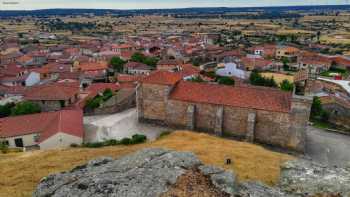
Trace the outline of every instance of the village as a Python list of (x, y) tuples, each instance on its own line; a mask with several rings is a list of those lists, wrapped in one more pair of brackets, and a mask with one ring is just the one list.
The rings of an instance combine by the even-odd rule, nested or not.
[[(228, 19), (189, 19), (184, 16), (169, 16), (148, 15), (128, 17), (98, 16), (83, 15), (79, 16), (33, 17), (2, 18), (0, 24), (0, 150), (4, 153), (11, 152), (26, 152), (66, 148), (103, 146), (106, 142), (133, 144), (133, 140), (156, 140), (165, 133), (177, 130), (185, 130), (204, 133), (226, 139), (232, 139), (260, 145), (269, 149), (296, 155), (305, 155), (317, 161), (332, 165), (342, 165), (350, 160), (350, 156), (343, 148), (350, 148), (350, 49), (344, 42), (329, 43), (329, 38), (345, 40), (347, 35), (336, 35), (324, 31), (315, 23), (316, 17), (310, 14), (301, 18), (265, 20), (245, 19), (241, 21)], [(342, 28), (346, 31), (349, 15), (345, 13), (336, 19), (337, 31)], [(331, 23), (333, 12), (320, 16), (317, 20)]]

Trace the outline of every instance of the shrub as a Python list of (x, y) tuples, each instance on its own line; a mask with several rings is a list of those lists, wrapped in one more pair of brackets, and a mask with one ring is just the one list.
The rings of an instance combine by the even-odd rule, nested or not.
[(104, 90), (103, 95), (102, 101), (103, 99), (103, 101), (107, 101), (109, 99), (113, 96), (113, 93), (111, 89), (108, 88)]
[(147, 137), (144, 135), (138, 134), (136, 134), (132, 136), (132, 144), (136, 144), (143, 143), (147, 140)]
[[(147, 140), (147, 137), (144, 135), (138, 134), (136, 134), (131, 137), (133, 138), (123, 138), (123, 139), (119, 141), (114, 139), (104, 141), (104, 142), (83, 143), (82, 147), (91, 148), (98, 148), (106, 146), (126, 145), (129, 145), (143, 143)], [(78, 145), (72, 144), (71, 147), (78, 147)]]
[(217, 80), (217, 81), (219, 84), (228, 85), (234, 85), (235, 83), (234, 79), (230, 77), (219, 77)]
[(99, 148), (104, 146), (104, 143), (102, 142), (94, 142), (92, 143), (87, 143), (83, 144), (84, 147), (91, 148)]
[(3, 142), (0, 142), (0, 151), (5, 154), (8, 153), (9, 149), (8, 150), (8, 145)]
[(94, 109), (99, 107), (101, 102), (102, 98), (101, 96), (98, 96), (92, 99), (88, 99), (86, 103), (86, 107), (90, 109)]
[(79, 145), (74, 143), (70, 145), (70, 147), (75, 148), (79, 147)]
[(119, 144), (120, 143), (116, 140), (114, 139), (110, 139), (112, 140), (108, 140), (104, 142), (104, 146), (114, 146)]
[(286, 91), (293, 91), (294, 87), (294, 84), (289, 82), (289, 81), (285, 79), (285, 80), (282, 81), (280, 85), (281, 90)]
[(132, 140), (129, 138), (123, 138), (120, 142), (120, 144), (124, 145), (128, 145), (132, 144)]

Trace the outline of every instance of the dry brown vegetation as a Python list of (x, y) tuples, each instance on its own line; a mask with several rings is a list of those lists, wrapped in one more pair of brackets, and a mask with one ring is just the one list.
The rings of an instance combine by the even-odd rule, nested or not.
[(195, 170), (190, 170), (185, 174), (181, 176), (177, 179), (177, 183), (170, 188), (167, 192), (162, 195), (162, 197), (229, 197), (229, 195), (225, 193), (222, 192), (218, 189), (211, 183), (210, 179), (199, 172), (199, 170), (193, 169)]
[[(72, 169), (75, 166), (86, 163), (89, 160), (102, 156), (110, 156), (117, 158), (146, 147), (159, 147), (183, 151), (189, 151), (193, 152), (205, 163), (221, 167), (235, 171), (240, 181), (249, 180), (259, 180), (269, 185), (273, 185), (278, 181), (280, 170), (280, 164), (286, 161), (294, 158), (289, 155), (273, 152), (262, 147), (247, 143), (223, 139), (203, 134), (184, 131), (177, 131), (156, 141), (138, 145), (108, 147), (96, 149), (80, 148), (73, 148), (61, 150), (41, 151), (22, 153), (13, 153), (5, 155), (0, 155), (0, 196), (11, 196), (15, 197), (24, 196), (30, 196), (35, 187), (41, 178), (49, 174)], [(231, 165), (225, 165), (225, 158), (231, 158), (233, 162)]]

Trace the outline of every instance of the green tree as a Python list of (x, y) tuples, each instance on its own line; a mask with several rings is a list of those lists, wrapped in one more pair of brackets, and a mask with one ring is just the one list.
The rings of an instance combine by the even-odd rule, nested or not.
[(110, 65), (112, 65), (114, 70), (117, 72), (119, 72), (119, 73), (123, 71), (124, 70), (124, 66), (126, 62), (126, 61), (123, 60), (119, 57), (116, 56), (112, 58), (110, 62)]
[(311, 110), (311, 118), (313, 119), (317, 117), (320, 117), (322, 114), (323, 109), (322, 106), (321, 101), (318, 96), (314, 97), (313, 100)]
[(278, 86), (273, 77), (269, 78), (266, 78), (262, 76), (261, 75), (258, 71), (254, 70), (253, 70), (251, 74), (249, 79), (251, 84), (253, 85), (260, 86), (272, 87), (276, 87)]
[(283, 57), (282, 59), (283, 65), (283, 69), (286, 71), (290, 70), (289, 69), (289, 63), (290, 63), (288, 59), (289, 58)]
[(284, 80), (280, 83), (280, 86), (281, 90), (286, 91), (293, 91), (294, 87), (294, 84), (290, 82), (286, 79)]
[(131, 58), (131, 61), (138, 62), (144, 63), (143, 62), (145, 61), (146, 57), (146, 56), (141, 53), (137, 52), (133, 54)]
[(7, 117), (11, 115), (11, 112), (12, 108), (16, 105), (13, 103), (8, 103), (4, 105), (0, 105), (0, 118), (2, 118)]
[(25, 115), (28, 114), (40, 113), (41, 111), (41, 109), (39, 105), (38, 104), (26, 101), (19, 103), (11, 110), (11, 116)]
[(152, 57), (148, 57), (142, 62), (145, 64), (149, 66), (155, 67), (157, 64), (159, 60), (157, 59), (159, 58)]
[(157, 64), (159, 60), (158, 58), (152, 57), (146, 57), (144, 54), (137, 52), (133, 54), (131, 58), (131, 61), (138, 62), (145, 64), (149, 66), (155, 67)]

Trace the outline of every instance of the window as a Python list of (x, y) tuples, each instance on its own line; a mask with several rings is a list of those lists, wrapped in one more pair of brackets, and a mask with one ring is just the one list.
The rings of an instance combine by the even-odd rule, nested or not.
[(22, 138), (16, 138), (15, 141), (15, 146), (18, 147), (24, 147), (23, 140)]
[(9, 141), (7, 140), (3, 140), (5, 141), (0, 142), (1, 143), (7, 146), (9, 146)]

